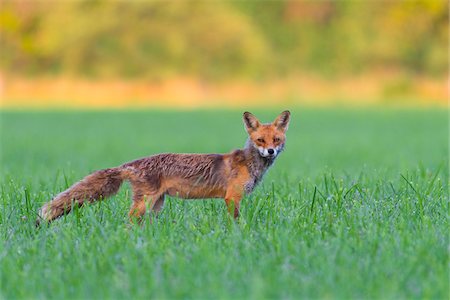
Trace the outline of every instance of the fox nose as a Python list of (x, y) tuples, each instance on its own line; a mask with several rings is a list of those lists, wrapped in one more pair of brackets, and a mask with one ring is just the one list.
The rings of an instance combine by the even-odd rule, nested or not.
[(270, 148), (267, 150), (270, 155), (273, 155), (274, 153), (274, 149)]

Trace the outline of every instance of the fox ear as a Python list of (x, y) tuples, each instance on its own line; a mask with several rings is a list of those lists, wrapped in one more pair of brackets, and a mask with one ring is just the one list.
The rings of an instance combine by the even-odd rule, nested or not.
[(273, 123), (278, 129), (284, 132), (287, 131), (289, 125), (290, 117), (290, 113), (287, 109), (286, 111), (284, 111), (277, 117)]
[(244, 112), (243, 117), (243, 119), (247, 132), (251, 133), (250, 132), (255, 130), (260, 126), (260, 122), (258, 120), (254, 115), (249, 112)]

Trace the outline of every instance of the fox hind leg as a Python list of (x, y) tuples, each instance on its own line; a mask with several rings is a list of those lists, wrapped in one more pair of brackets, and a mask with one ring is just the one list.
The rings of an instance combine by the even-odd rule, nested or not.
[(131, 223), (133, 223), (137, 221), (138, 223), (141, 221), (142, 217), (145, 213), (146, 209), (145, 201), (143, 199), (139, 201), (133, 201), (133, 203), (130, 209), (129, 214), (129, 218)]
[(137, 199), (133, 196), (133, 203), (130, 209), (129, 216), (130, 220), (132, 223), (137, 221), (137, 223), (141, 223), (142, 219), (146, 212), (147, 208), (154, 212), (157, 217), (164, 204), (164, 195), (152, 194), (154, 195), (145, 195), (141, 198)]
[(159, 197), (159, 198), (154, 201), (152, 209), (152, 211), (156, 213), (157, 215), (160, 212), (164, 205), (165, 196), (164, 194)]
[(152, 210), (155, 205), (163, 196), (158, 190), (147, 184), (139, 182), (135, 182), (131, 181), (133, 193), (133, 203), (131, 206), (129, 213), (129, 217), (131, 222), (136, 222), (141, 223), (142, 219), (148, 208)]

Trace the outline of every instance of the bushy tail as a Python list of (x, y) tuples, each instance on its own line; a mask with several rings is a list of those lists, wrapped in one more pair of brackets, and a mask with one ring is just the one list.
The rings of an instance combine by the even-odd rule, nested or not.
[(39, 216), (36, 222), (36, 226), (39, 226), (41, 222), (49, 222), (71, 211), (73, 206), (79, 206), (83, 205), (85, 201), (92, 202), (97, 200), (106, 198), (116, 193), (119, 189), (123, 181), (121, 167), (117, 168), (111, 168), (97, 171), (87, 176), (72, 186), (70, 188), (54, 197), (51, 201), (43, 205), (39, 212)]

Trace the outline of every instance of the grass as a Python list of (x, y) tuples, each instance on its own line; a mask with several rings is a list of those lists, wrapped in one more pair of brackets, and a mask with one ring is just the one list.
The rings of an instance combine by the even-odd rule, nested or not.
[[(293, 111), (286, 149), (255, 192), (242, 201), (242, 218), (236, 224), (228, 216), (222, 200), (184, 201), (173, 198), (168, 200), (160, 218), (142, 227), (128, 227), (127, 212), (131, 201), (129, 187), (125, 187), (110, 200), (87, 206), (39, 230), (34, 229), (35, 213), (40, 205), (93, 170), (117, 165), (129, 160), (159, 152), (225, 152), (243, 145), (245, 137), (240, 111), (163, 112), (2, 112), (0, 240), (0, 299), (45, 298), (55, 299), (106, 298), (156, 299), (305, 298), (449, 298), (448, 269), (448, 123), (446, 111), (436, 110), (367, 110), (307, 109)], [(261, 111), (255, 113), (267, 122), (275, 117), (275, 112)]]

